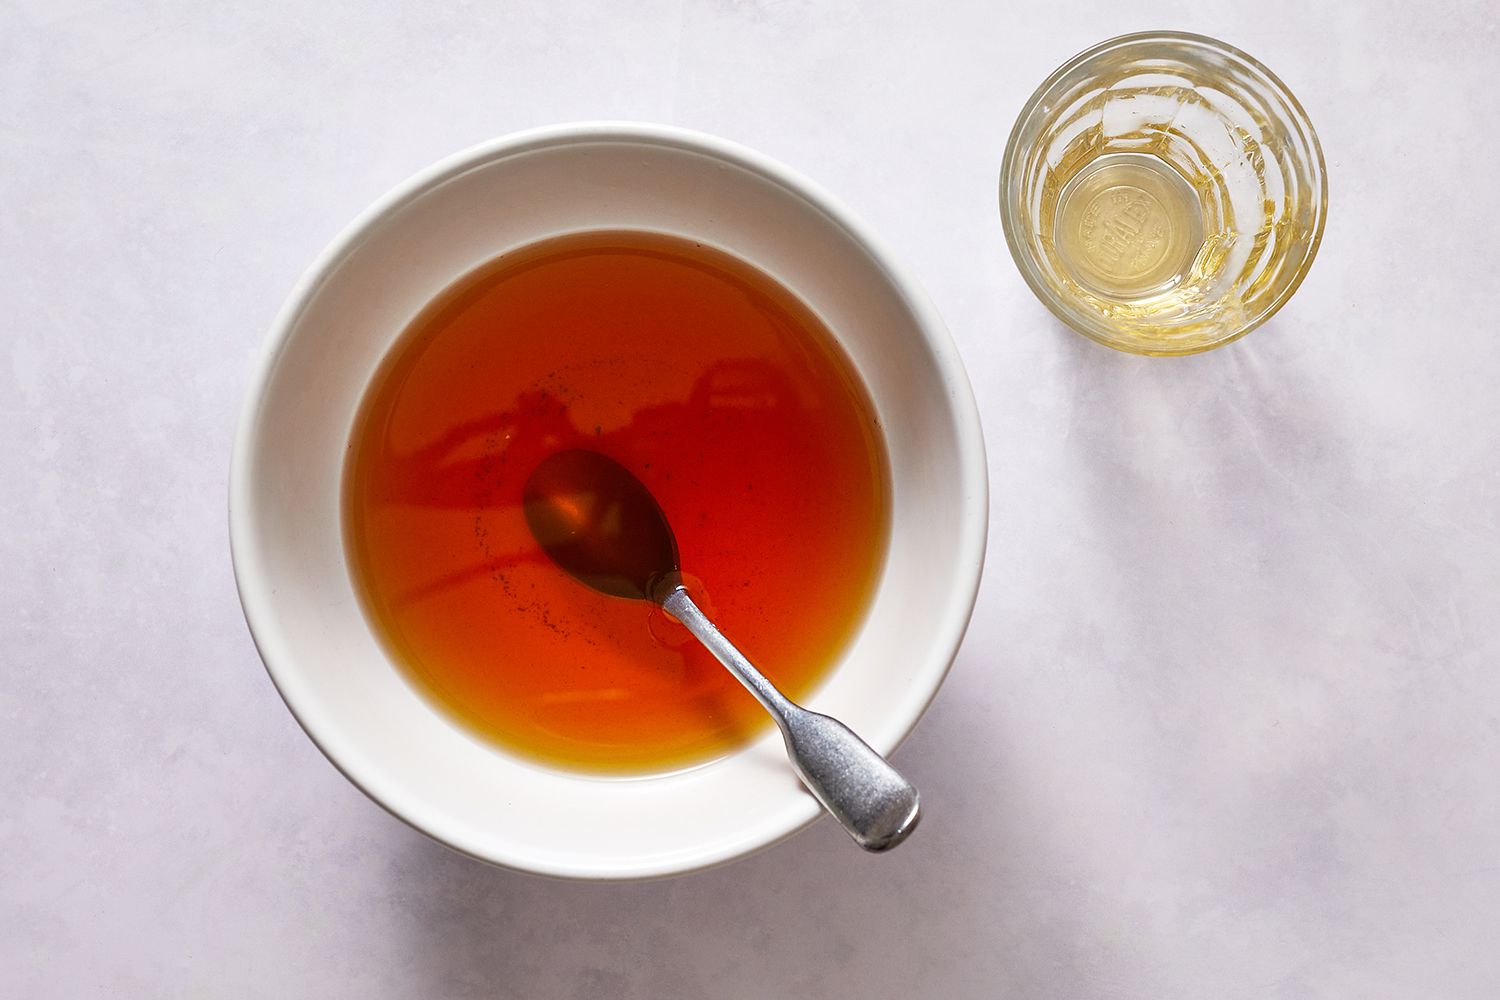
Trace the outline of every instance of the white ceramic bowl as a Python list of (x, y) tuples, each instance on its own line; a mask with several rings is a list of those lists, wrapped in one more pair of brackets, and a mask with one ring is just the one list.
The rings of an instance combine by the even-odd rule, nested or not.
[(586, 229), (646, 229), (689, 237), (737, 255), (777, 278), (818, 313), (843, 344), (870, 390), (884, 433), (894, 482), (890, 549), (870, 614), (857, 639), (806, 705), (843, 719), (879, 751), (891, 752), (915, 725), (951, 666), (973, 606), (983, 559), (987, 518), (987, 476), (980, 424), (962, 364), (936, 311), (893, 256), (832, 197), (784, 166), (723, 140), (674, 128), (628, 123), (584, 123), (525, 132), (484, 144), (433, 166), (384, 197), (340, 235), (300, 281), (272, 329), (247, 399), (235, 447), (230, 486), (231, 543), (240, 597), (252, 634), (273, 681), (308, 735), (349, 779), (397, 817), (461, 852), (495, 864), (552, 876), (617, 880), (670, 875), (729, 861), (782, 839), (819, 816), (819, 806), (792, 776), (775, 730), (737, 753), (696, 769), (655, 777), (607, 780), (556, 771), (513, 757), (465, 733), (410, 685), (374, 637), (357, 600), (342, 549), (340, 483), (356, 406), (383, 355), (424, 305), (458, 278), (501, 253), (548, 236)]

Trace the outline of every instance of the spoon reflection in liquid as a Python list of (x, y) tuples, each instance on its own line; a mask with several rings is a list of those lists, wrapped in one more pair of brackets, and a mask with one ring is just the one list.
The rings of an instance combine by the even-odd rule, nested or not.
[(902, 842), (915, 827), (920, 813), (918, 791), (878, 754), (838, 720), (801, 708), (788, 699), (733, 646), (695, 604), (682, 584), (676, 539), (663, 511), (645, 485), (623, 465), (599, 453), (579, 448), (555, 453), (537, 466), (523, 488), (524, 513), (531, 531), (544, 551), (568, 574), (602, 592), (623, 598), (654, 601), (680, 622), (755, 696), (778, 724), (791, 762), (803, 783), (864, 849), (883, 852)]

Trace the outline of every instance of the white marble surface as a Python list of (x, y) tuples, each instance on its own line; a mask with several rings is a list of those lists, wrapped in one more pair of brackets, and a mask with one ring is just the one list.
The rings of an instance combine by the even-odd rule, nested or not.
[[(1486, 172), (1500, 157), (1492, 115), (1500, 38), (1492, 2), (1428, 9), (1399, 3), (999, 3), (705, 2), (476, 4), (7, 0), (0, 4), (0, 653), (0, 994), (9, 997), (930, 997), (1490, 1000), (1500, 986), (1500, 346), (1493, 306), (1500, 201)], [(659, 119), (723, 134), (778, 156), (833, 189), (908, 258), (954, 329), (981, 401), (994, 481), (991, 550), (976, 620), (948, 685), (898, 759), (925, 791), (923, 830), (891, 857), (863, 857), (828, 820), (765, 854), (711, 873), (640, 886), (563, 885), (487, 869), (426, 841), (361, 797), (304, 738), (266, 680), (240, 617), (228, 563), (224, 503), (230, 439), (251, 361), (273, 314), (306, 262), (365, 203), (431, 159), (517, 127), (588, 117)], [(1329, 159), (1332, 209), (1320, 259), (1290, 307), (1248, 340), (1194, 360), (1146, 361), (1109, 352), (1061, 329), (1029, 294), (1003, 248), (994, 179), (1012, 117), (1038, 80), (1072, 52), (1113, 33), (1161, 25), (1208, 32), (1242, 45), (1284, 76), (1315, 119)]]

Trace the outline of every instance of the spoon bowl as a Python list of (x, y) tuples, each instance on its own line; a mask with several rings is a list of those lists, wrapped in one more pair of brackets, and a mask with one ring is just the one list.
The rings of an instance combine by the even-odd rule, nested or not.
[(786, 698), (707, 618), (682, 584), (677, 545), (667, 517), (647, 487), (620, 462), (588, 449), (569, 449), (542, 460), (523, 487), (524, 514), (535, 539), (557, 565), (580, 582), (613, 596), (656, 602), (681, 623), (755, 696), (778, 724), (792, 765), (807, 788), (865, 850), (885, 851), (901, 843), (915, 828), (919, 815), (919, 793), (892, 766), (847, 727), (831, 717), (803, 709)]
[(561, 568), (588, 586), (613, 596), (635, 599), (654, 599), (654, 589), (678, 576), (679, 565), (676, 539), (659, 504), (638, 478), (618, 462), (602, 454), (581, 448), (557, 452), (541, 462), (528, 478), (523, 490), (523, 507), (528, 526), (540, 545)]

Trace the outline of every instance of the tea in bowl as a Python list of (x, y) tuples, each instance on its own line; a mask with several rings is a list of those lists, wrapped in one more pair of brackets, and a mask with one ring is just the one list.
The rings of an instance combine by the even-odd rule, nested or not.
[(231, 475), (231, 539), (244, 613), (273, 680), (305, 730), (347, 777), (393, 813), (442, 842), (490, 863), (565, 878), (621, 879), (669, 875), (727, 861), (787, 836), (818, 815), (752, 700), (661, 609), (583, 588), (547, 560), (526, 532), (518, 497), (529, 472), (551, 452), (587, 446), (631, 467), (671, 516), (691, 589), (756, 664), (806, 706), (842, 719), (885, 754), (914, 726), (948, 670), (972, 609), (984, 550), (987, 476), (978, 421), (964, 371), (937, 314), (889, 253), (828, 196), (784, 167), (723, 140), (662, 126), (599, 123), (524, 132), (458, 155), (411, 180), (368, 211), (315, 264), (278, 319), (245, 408)]

